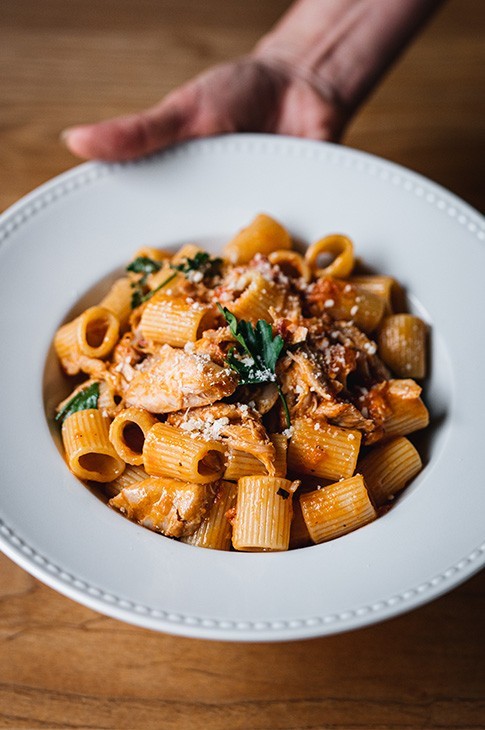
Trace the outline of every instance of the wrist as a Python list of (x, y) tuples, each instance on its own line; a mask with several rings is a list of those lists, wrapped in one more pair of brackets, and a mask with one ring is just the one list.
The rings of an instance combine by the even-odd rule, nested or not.
[(298, 0), (274, 28), (255, 47), (251, 56), (268, 65), (285, 70), (292, 75), (307, 82), (335, 111), (344, 124), (375, 85), (405, 45), (433, 11), (441, 4), (444, 0)]

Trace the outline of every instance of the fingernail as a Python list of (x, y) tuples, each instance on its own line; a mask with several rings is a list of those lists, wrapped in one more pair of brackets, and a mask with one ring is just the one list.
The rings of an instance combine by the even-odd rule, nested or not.
[(61, 143), (66, 144), (71, 132), (74, 128), (73, 127), (69, 127), (62, 130), (59, 135), (59, 139)]

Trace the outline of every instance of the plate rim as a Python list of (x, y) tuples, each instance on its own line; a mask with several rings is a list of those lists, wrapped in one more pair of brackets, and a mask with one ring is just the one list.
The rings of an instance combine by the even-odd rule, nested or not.
[[(0, 518), (0, 549), (22, 568), (64, 595), (102, 613), (136, 625), (187, 637), (237, 641), (283, 641), (314, 637), (354, 629), (388, 619), (431, 601), (472, 576), (485, 564), (485, 542), (475, 548), (468, 554), (422, 584), (408, 588), (373, 605), (309, 619), (249, 621), (199, 618), (188, 615), (173, 615), (160, 609), (142, 606), (110, 594), (72, 575), (40, 554)], [(453, 193), (422, 175), (396, 163), (363, 151), (331, 143), (277, 135), (244, 133), (224, 135), (185, 142), (139, 160), (120, 163), (87, 162), (66, 171), (37, 187), (7, 209), (0, 217), (0, 247), (14, 231), (38, 212), (77, 188), (95, 182), (101, 177), (123, 169), (195, 149), (245, 143), (285, 147), (290, 144), (323, 157), (325, 150), (337, 160), (350, 160), (347, 166), (359, 168), (363, 173), (370, 164), (393, 185), (409, 184), (408, 191), (420, 197), (433, 196), (432, 202), (453, 217), (470, 218), (465, 221), (469, 231), (481, 241), (485, 241), (485, 227), (480, 213)]]

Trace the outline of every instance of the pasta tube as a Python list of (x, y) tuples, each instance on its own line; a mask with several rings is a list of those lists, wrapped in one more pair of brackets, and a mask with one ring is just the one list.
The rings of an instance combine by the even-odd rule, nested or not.
[[(354, 266), (353, 242), (347, 236), (340, 234), (332, 234), (321, 239), (309, 246), (305, 254), (305, 259), (315, 277), (332, 276), (338, 278), (345, 278), (349, 276)], [(323, 255), (329, 255), (334, 257), (332, 261), (327, 266), (320, 268), (318, 264), (318, 258)]]
[(158, 420), (151, 414), (142, 408), (130, 407), (122, 411), (115, 417), (110, 426), (109, 435), (110, 440), (118, 454), (126, 463), (133, 465), (141, 465), (143, 462), (143, 446), (147, 433)]
[(278, 250), (269, 254), (268, 258), (271, 264), (278, 266), (284, 275), (291, 279), (296, 278), (301, 278), (307, 283), (311, 282), (312, 274), (310, 267), (304, 257), (296, 251), (288, 250)]
[(386, 398), (389, 410), (382, 423), (386, 436), (399, 435), (403, 436), (426, 427), (429, 423), (429, 412), (420, 397), (421, 389), (412, 379), (392, 380), (385, 384), (387, 388)]
[(186, 280), (183, 274), (172, 269), (167, 260), (159, 271), (150, 274), (147, 280), (148, 286), (152, 293), (151, 302), (153, 303), (160, 299), (164, 299), (167, 297), (173, 297), (184, 296), (186, 285)]
[(222, 481), (219, 486), (214, 500), (209, 510), (203, 519), (196, 531), (189, 536), (182, 538), (182, 541), (194, 546), (220, 550), (229, 550), (231, 546), (232, 525), (226, 515), (235, 506), (237, 489), (236, 485), (227, 481)]
[[(224, 479), (236, 481), (243, 476), (259, 475), (263, 475), (267, 474), (267, 470), (263, 463), (252, 454), (237, 449), (229, 448), (227, 455), (227, 463), (224, 475)], [(287, 445), (288, 441), (287, 437), (282, 434), (270, 434), (269, 437), (275, 448), (275, 476), (282, 477), (286, 476)]]
[(203, 252), (203, 249), (195, 244), (184, 244), (172, 257), (171, 261), (173, 265), (177, 265), (182, 263), (186, 260), (195, 258), (196, 255)]
[(336, 319), (351, 320), (361, 329), (368, 333), (373, 331), (379, 324), (384, 313), (385, 303), (383, 299), (363, 289), (349, 285), (344, 287), (335, 297), (333, 304), (327, 307), (327, 311)]
[(80, 369), (80, 360), (83, 355), (89, 358), (98, 359), (107, 357), (117, 342), (119, 334), (119, 321), (112, 312), (100, 306), (96, 306), (88, 309), (75, 319), (59, 328), (54, 339), (54, 346), (57, 354), (66, 372), (72, 375), (77, 374)]
[(293, 518), (291, 523), (289, 549), (295, 549), (308, 546), (312, 544), (312, 540), (304, 519), (299, 498), (295, 495), (293, 502)]
[(132, 310), (131, 304), (133, 291), (129, 277), (122, 277), (114, 282), (111, 288), (105, 297), (101, 301), (99, 306), (111, 311), (117, 318), (121, 329), (125, 329), (127, 327)]
[(230, 311), (239, 319), (243, 319), (255, 323), (260, 319), (272, 322), (271, 309), (279, 309), (282, 301), (282, 295), (276, 284), (267, 280), (259, 272), (255, 271), (247, 273), (248, 283), (247, 288), (229, 305)]
[(264, 214), (258, 214), (247, 227), (242, 229), (223, 249), (223, 256), (233, 264), (246, 264), (258, 253), (267, 255), (274, 251), (291, 248), (291, 239), (287, 230), (273, 218)]
[(110, 482), (117, 478), (125, 470), (125, 463), (118, 455), (109, 440), (109, 421), (102, 415), (98, 409), (88, 409), (78, 411), (68, 416), (64, 421), (62, 427), (62, 438), (69, 467), (78, 478), (99, 482)]
[(415, 477), (422, 469), (421, 457), (411, 442), (404, 437), (396, 437), (372, 449), (358, 465), (358, 470), (363, 476), (369, 492), (375, 505), (380, 506), (392, 498), (405, 487), (407, 483)]
[(143, 448), (143, 461), (147, 473), (155, 476), (172, 477), (176, 479), (202, 484), (216, 481), (221, 477), (224, 470), (225, 449), (221, 443), (215, 440), (207, 441), (202, 438), (194, 438), (174, 427), (167, 424), (157, 423), (150, 429), (146, 437)]
[(142, 466), (127, 465), (122, 474), (110, 483), (105, 484), (104, 490), (111, 498), (117, 494), (124, 488), (134, 484), (147, 478), (148, 475)]
[(249, 476), (239, 479), (238, 484), (236, 515), (233, 527), (233, 545), (237, 551), (278, 551), (287, 550), (289, 546), (290, 530), (292, 515), (292, 499), (293, 485), (291, 481), (283, 478), (268, 476)]
[(116, 316), (110, 311), (102, 307), (98, 306), (87, 309), (77, 320), (77, 342), (79, 349), (82, 354), (92, 358), (102, 359), (108, 356), (118, 340), (119, 334), (119, 322)]
[(204, 330), (212, 328), (216, 320), (214, 307), (196, 302), (188, 303), (183, 299), (179, 299), (163, 296), (147, 304), (143, 312), (140, 324), (142, 335), (146, 340), (163, 344), (168, 344), (175, 347), (182, 347), (188, 342), (194, 342), (201, 337)]
[(300, 504), (305, 522), (313, 542), (318, 543), (330, 540), (350, 532), (376, 519), (377, 514), (369, 498), (362, 475), (358, 474), (350, 478), (340, 481), (321, 489), (302, 494), (300, 498)]
[(137, 250), (133, 257), (133, 261), (134, 260), (141, 257), (150, 259), (157, 262), (162, 262), (171, 258), (173, 253), (154, 247), (146, 246)]
[(401, 305), (402, 291), (397, 281), (393, 277), (382, 275), (361, 275), (350, 277), (348, 281), (353, 285), (355, 285), (360, 289), (375, 295), (384, 300), (386, 314), (391, 314), (396, 307)]
[(288, 470), (297, 474), (306, 474), (329, 479), (336, 479), (350, 477), (354, 473), (361, 442), (361, 434), (358, 430), (346, 429), (328, 424), (316, 424), (320, 427), (315, 430), (315, 422), (308, 418), (296, 419), (293, 425), (293, 432), (288, 451)]
[(381, 324), (378, 334), (379, 355), (390, 368), (400, 377), (423, 378), (426, 373), (426, 336), (427, 328), (425, 323), (419, 318), (410, 314), (397, 314), (386, 317)]

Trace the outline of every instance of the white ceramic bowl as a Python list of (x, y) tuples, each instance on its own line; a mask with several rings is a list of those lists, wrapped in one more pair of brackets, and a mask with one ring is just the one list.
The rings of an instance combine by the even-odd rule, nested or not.
[[(134, 164), (84, 164), (40, 187), (6, 212), (0, 220), (0, 303), (2, 436), (1, 445), (0, 543), (6, 554), (41, 580), (70, 597), (101, 612), (150, 628), (188, 636), (236, 640), (282, 640), (315, 636), (359, 627), (403, 612), (446, 592), (484, 564), (483, 391), (482, 383), (485, 255), (483, 221), (477, 212), (445, 190), (410, 171), (364, 153), (328, 144), (266, 135), (233, 135), (188, 143)], [(57, 432), (47, 420), (64, 386), (50, 348), (54, 331), (71, 309), (96, 301), (100, 282), (124, 264), (138, 247), (176, 245), (195, 240), (212, 250), (262, 210), (281, 220), (297, 238), (310, 242), (328, 232), (344, 232), (353, 237), (358, 254), (376, 271), (393, 275), (408, 288), (411, 304), (432, 326), (432, 374), (424, 395), (434, 420), (429, 436), (421, 439), (427, 465), (391, 511), (371, 525), (332, 542), (282, 554), (221, 553), (174, 542), (129, 522), (107, 507), (69, 472), (59, 452)]]

